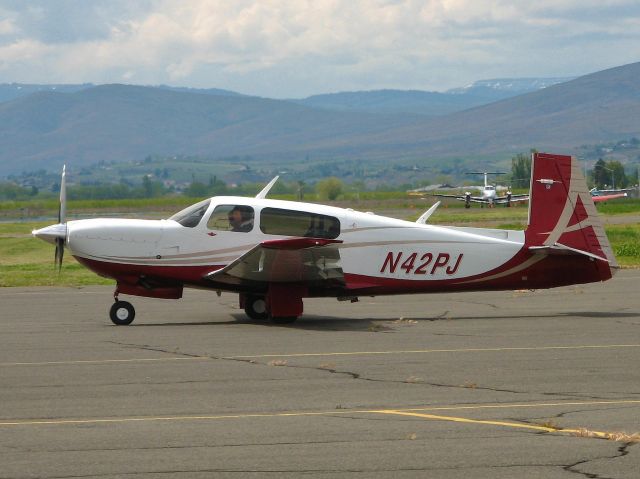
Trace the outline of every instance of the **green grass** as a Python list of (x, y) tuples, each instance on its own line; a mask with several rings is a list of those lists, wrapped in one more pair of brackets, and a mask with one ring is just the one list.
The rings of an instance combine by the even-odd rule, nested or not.
[(0, 287), (15, 286), (77, 286), (93, 284), (111, 284), (115, 282), (100, 277), (80, 265), (68, 253), (64, 259), (60, 274), (54, 266), (54, 253), (55, 249), (53, 245), (34, 238), (30, 234), (31, 230), (46, 225), (42, 223), (0, 223)]
[[(78, 264), (69, 254), (66, 255), (61, 273), (57, 272), (53, 264), (54, 246), (32, 237), (30, 232), (52, 222), (40, 222), (0, 223), (0, 287), (13, 286), (78, 286), (92, 284), (113, 284), (113, 281), (102, 278)], [(430, 222), (434, 224), (470, 225), (507, 229), (524, 229), (527, 215), (527, 207), (514, 208), (474, 209), (469, 210), (441, 208), (435, 213)], [(605, 228), (618, 262), (625, 267), (640, 267), (640, 223), (634, 218), (631, 223), (608, 225)], [(399, 213), (416, 218), (423, 210), (402, 208), (403, 202), (399, 201), (394, 206)], [(635, 214), (637, 210), (632, 210), (631, 215)], [(96, 215), (102, 215), (101, 211)]]
[(640, 199), (636, 198), (626, 198), (622, 199), (617, 199), (597, 204), (598, 211), (604, 215), (617, 215), (635, 213), (640, 213)]
[(621, 266), (630, 267), (640, 267), (640, 223), (626, 225), (609, 225), (605, 226), (606, 233), (611, 243), (616, 258)]
[[(67, 203), (67, 211), (72, 212), (77, 210), (96, 209), (145, 209), (150, 207), (160, 209), (167, 207), (184, 207), (197, 201), (192, 198), (180, 196), (172, 196), (170, 197), (134, 199), (94, 200), (69, 200)], [(49, 199), (45, 200), (15, 201), (6, 201), (0, 202), (0, 210), (44, 210), (55, 211), (57, 214), (59, 203), (58, 199)]]

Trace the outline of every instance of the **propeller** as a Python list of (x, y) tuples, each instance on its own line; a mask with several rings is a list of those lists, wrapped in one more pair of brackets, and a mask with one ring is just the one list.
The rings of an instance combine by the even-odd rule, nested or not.
[(56, 248), (55, 249), (54, 264), (57, 268), (59, 274), (61, 271), (62, 263), (64, 255), (64, 239), (60, 238), (56, 238), (55, 243)]
[[(66, 224), (66, 165), (63, 165), (60, 187), (60, 199), (58, 219), (58, 224)], [(58, 272), (60, 272), (64, 255), (64, 249), (65, 237), (55, 237), (55, 247), (54, 265), (57, 266)], [(66, 233), (66, 226), (65, 231)]]
[(32, 231), (33, 236), (56, 245), (54, 260), (54, 267), (56, 267), (60, 273), (64, 254), (64, 248), (68, 233), (66, 221), (66, 166), (63, 166), (60, 187), (60, 201), (58, 219), (58, 224), (47, 226), (37, 230)]

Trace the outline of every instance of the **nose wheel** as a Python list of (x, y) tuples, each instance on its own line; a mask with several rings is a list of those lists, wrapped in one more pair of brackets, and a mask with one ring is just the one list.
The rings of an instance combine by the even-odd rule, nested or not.
[(129, 302), (125, 301), (116, 300), (112, 306), (110, 310), (110, 318), (112, 322), (116, 325), (128, 325), (132, 323), (135, 317), (135, 309)]

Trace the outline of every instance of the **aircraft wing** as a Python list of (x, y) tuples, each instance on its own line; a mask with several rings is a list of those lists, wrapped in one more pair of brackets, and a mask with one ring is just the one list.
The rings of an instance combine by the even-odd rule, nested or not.
[(340, 263), (339, 245), (343, 241), (318, 238), (295, 237), (285, 239), (265, 241), (257, 245), (222, 269), (206, 274), (205, 278), (213, 282), (218, 283), (245, 286), (250, 288), (263, 287), (270, 283), (296, 283), (309, 285), (323, 283), (328, 284), (336, 281), (343, 282), (344, 278)]
[(441, 197), (446, 198), (453, 198), (460, 201), (467, 201), (477, 203), (488, 203), (488, 200), (482, 197), (462, 195), (457, 195), (437, 194), (433, 194), (433, 196)]
[(432, 196), (447, 198), (452, 198), (464, 200), (465, 199), (465, 195), (456, 195), (442, 194), (438, 194), (434, 193)]
[(592, 199), (594, 203), (602, 202), (614, 199), (620, 198), (627, 197), (627, 193), (618, 193), (616, 194), (612, 194), (602, 195), (592, 196)]
[(511, 203), (529, 201), (529, 195), (527, 194), (518, 194), (516, 195), (511, 195), (511, 197), (505, 196), (501, 196), (497, 197), (494, 199), (494, 203), (499, 204)]
[[(470, 197), (469, 201), (473, 203), (477, 203), (488, 204), (489, 202), (489, 200), (485, 198), (481, 197)], [(461, 201), (465, 201), (466, 200), (465, 197), (459, 198)]]

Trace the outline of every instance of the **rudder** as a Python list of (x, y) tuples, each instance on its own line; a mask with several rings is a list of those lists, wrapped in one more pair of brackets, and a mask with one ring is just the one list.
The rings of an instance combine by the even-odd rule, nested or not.
[(526, 245), (532, 250), (540, 249), (573, 251), (578, 254), (584, 254), (603, 264), (598, 266), (603, 280), (611, 277), (611, 268), (618, 267), (602, 223), (589, 192), (579, 164), (575, 157), (535, 152), (532, 156), (532, 173), (531, 178), (528, 227), (525, 232)]

